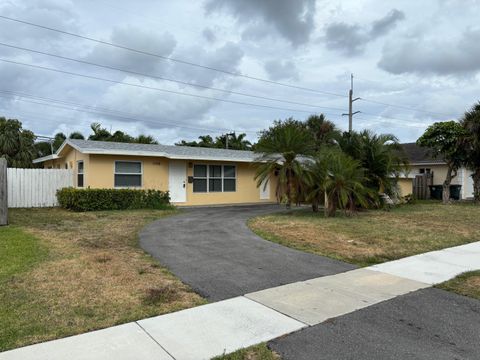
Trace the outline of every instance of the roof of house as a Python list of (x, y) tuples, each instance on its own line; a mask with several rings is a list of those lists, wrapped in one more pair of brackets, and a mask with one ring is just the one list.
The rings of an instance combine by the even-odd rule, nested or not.
[(140, 156), (145, 156), (164, 157), (172, 159), (201, 160), (233, 161), (240, 162), (254, 162), (258, 155), (251, 151), (246, 151), (210, 148), (152, 144), (125, 143), (87, 140), (67, 139), (57, 151), (55, 154), (33, 160), (37, 163), (58, 158), (63, 149), (68, 145), (82, 153), (89, 154), (131, 155)]
[(408, 159), (411, 164), (442, 164), (445, 162), (440, 158), (433, 158), (431, 151), (427, 148), (421, 147), (414, 143), (405, 143), (401, 145)]

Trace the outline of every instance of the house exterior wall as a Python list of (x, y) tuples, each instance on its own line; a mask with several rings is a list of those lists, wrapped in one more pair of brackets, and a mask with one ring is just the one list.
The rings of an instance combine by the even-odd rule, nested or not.
[(168, 159), (159, 157), (121, 156), (123, 155), (101, 155), (91, 154), (89, 171), (90, 175), (88, 184), (87, 185), (93, 188), (114, 188), (114, 173), (115, 161), (123, 160), (126, 161), (140, 161), (142, 164), (142, 189), (154, 189), (164, 191), (168, 191)]
[(405, 196), (409, 195), (413, 193), (413, 180), (410, 178), (399, 178), (397, 183), (400, 191), (400, 196)]
[[(276, 193), (277, 179), (273, 174), (269, 182), (270, 197), (266, 199), (260, 199), (260, 191), (254, 178), (255, 170), (251, 163), (216, 161), (203, 161), (185, 160), (186, 174), (185, 182), (186, 188), (186, 202), (175, 204), (181, 206), (234, 204), (251, 203), (270, 203), (276, 201)], [(169, 159), (161, 157), (87, 154), (83, 154), (73, 148), (64, 149), (63, 157), (61, 158), (44, 162), (44, 168), (65, 168), (65, 164), (74, 171), (74, 183), (77, 187), (77, 160), (84, 160), (84, 187), (99, 188), (114, 188), (114, 175), (115, 161), (121, 160), (126, 161), (140, 161), (142, 165), (142, 189), (154, 189), (164, 191), (169, 191)], [(193, 164), (200, 164), (209, 165), (213, 164), (222, 165), (236, 165), (236, 192), (215, 192), (199, 193), (193, 192), (193, 184), (187, 182), (188, 176), (193, 176)]]
[[(473, 198), (473, 180), (471, 176), (472, 172), (469, 170), (464, 168), (460, 168), (458, 172), (457, 176), (452, 179), (452, 185), (461, 185), (461, 195), (462, 199), (466, 199)], [(444, 164), (434, 164), (430, 165), (426, 164), (420, 165), (410, 165), (410, 175), (414, 177), (416, 175), (420, 173), (420, 169), (430, 169), (433, 174), (433, 185), (442, 185), (446, 177), (447, 173), (447, 166)]]
[(45, 161), (43, 164), (43, 168), (47, 169), (51, 168), (58, 169), (73, 169), (74, 177), (73, 183), (77, 187), (77, 161), (84, 161), (84, 187), (88, 186), (89, 165), (89, 161), (90, 157), (89, 154), (84, 154), (74, 149), (69, 148), (64, 150), (64, 153), (62, 157), (57, 159)]
[(204, 164), (208, 165), (212, 164), (223, 165), (236, 165), (237, 171), (237, 184), (236, 182), (237, 191), (233, 192), (199, 193), (193, 193), (193, 184), (187, 183), (187, 201), (184, 205), (203, 205), (226, 204), (255, 203), (270, 203), (276, 201), (276, 197), (275, 192), (277, 184), (277, 178), (272, 175), (269, 182), (270, 190), (270, 195), (269, 199), (260, 199), (260, 189), (254, 179), (255, 175), (255, 170), (251, 163), (235, 163), (211, 161), (187, 161), (187, 176), (193, 176), (193, 164)]

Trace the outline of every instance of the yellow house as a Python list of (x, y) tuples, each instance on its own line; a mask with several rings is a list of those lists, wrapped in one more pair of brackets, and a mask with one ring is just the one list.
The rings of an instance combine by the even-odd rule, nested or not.
[(89, 187), (94, 188), (124, 188), (155, 189), (170, 192), (171, 202), (179, 206), (227, 204), (271, 203), (276, 201), (276, 179), (274, 175), (258, 188), (254, 178), (255, 170), (253, 166), (256, 156), (253, 152), (222, 149), (108, 142), (85, 140), (67, 139), (55, 154), (36, 159), (34, 163), (41, 164), (46, 168), (73, 169), (75, 176), (74, 183), (77, 188)]

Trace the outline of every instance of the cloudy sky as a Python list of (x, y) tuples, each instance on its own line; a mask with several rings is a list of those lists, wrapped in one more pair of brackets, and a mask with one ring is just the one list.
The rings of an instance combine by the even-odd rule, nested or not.
[(59, 131), (67, 133), (78, 130), (88, 135), (90, 122), (99, 122), (112, 131), (121, 130), (134, 134), (151, 133), (162, 143), (171, 144), (181, 139), (194, 139), (203, 134), (218, 135), (227, 131), (246, 132), (250, 140), (255, 140), (258, 131), (270, 125), (273, 120), (291, 117), (303, 119), (312, 113), (324, 113), (343, 130), (349, 122), (342, 114), (349, 108), (347, 97), (351, 72), (355, 77), (354, 89), (357, 100), (353, 110), (362, 112), (355, 116), (354, 128), (393, 133), (403, 142), (415, 141), (427, 126), (435, 121), (457, 118), (480, 98), (480, 25), (480, 0), (447, 0), (399, 1), (359, 0), (338, 1), (320, 0), (231, 0), (177, 1), (153, 0), (122, 1), (114, 0), (0, 0), (0, 15), (123, 46), (137, 51), (131, 51), (70, 35), (0, 18), (0, 115), (19, 119), (37, 134), (50, 136)]

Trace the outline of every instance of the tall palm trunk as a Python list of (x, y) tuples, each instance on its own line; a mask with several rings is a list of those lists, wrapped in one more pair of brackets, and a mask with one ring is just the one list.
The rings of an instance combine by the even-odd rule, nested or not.
[(291, 170), (289, 167), (287, 170), (287, 180), (286, 193), (287, 199), (286, 208), (289, 209), (291, 208), (292, 198), (292, 191), (291, 186), (292, 188)]

